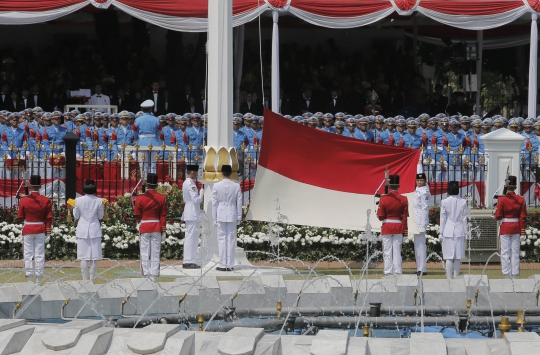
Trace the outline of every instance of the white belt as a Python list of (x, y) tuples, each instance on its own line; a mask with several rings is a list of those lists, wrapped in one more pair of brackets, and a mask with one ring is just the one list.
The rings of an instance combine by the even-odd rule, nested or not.
[(141, 223), (158, 223), (161, 221), (157, 220), (143, 220), (139, 223), (143, 224)]
[(44, 222), (36, 222), (24, 221), (24, 225), (44, 225)]
[(517, 218), (503, 218), (501, 221), (502, 223), (507, 222), (519, 222), (519, 219)]
[(386, 219), (381, 222), (386, 223), (391, 223), (402, 224), (402, 221), (400, 220), (388, 219)]
[(139, 138), (154, 138), (157, 136), (154, 134), (139, 134)]

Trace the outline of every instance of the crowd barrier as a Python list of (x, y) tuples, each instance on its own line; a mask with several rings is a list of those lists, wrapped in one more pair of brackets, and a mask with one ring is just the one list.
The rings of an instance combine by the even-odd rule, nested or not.
[[(202, 175), (203, 147), (189, 145), (183, 148), (178, 145), (171, 146), (145, 147), (123, 145), (119, 146), (79, 143), (77, 149), (75, 165), (76, 175), (76, 191), (81, 195), (83, 182), (88, 179), (96, 180), (98, 190), (97, 195), (113, 201), (118, 196), (132, 193), (147, 172), (157, 172), (159, 182), (181, 185), (185, 178), (187, 164), (196, 164), (200, 166), (199, 179)], [(0, 151), (0, 204), (10, 207), (17, 204), (18, 197), (24, 193), (24, 178), (28, 179), (31, 174), (40, 174), (44, 183), (41, 192), (60, 204), (65, 204), (64, 184), (66, 177), (66, 160), (63, 147), (44, 144), (30, 152), (24, 148), (18, 149), (12, 146)], [(471, 200), (472, 207), (483, 208), (487, 201), (485, 179), (489, 165), (489, 158), (482, 153), (472, 151), (466, 152), (459, 150), (454, 152), (445, 148), (437, 150), (424, 150), (419, 161), (422, 171), (426, 174), (432, 197), (431, 204), (435, 205), (447, 196), (448, 181), (459, 181), (461, 197)], [(521, 155), (520, 193), (525, 197), (529, 206), (538, 206), (540, 193), (538, 161), (538, 154), (525, 150)], [(254, 186), (260, 147), (256, 145), (243, 146), (237, 151), (239, 163), (239, 180), (244, 194), (242, 203), (249, 204)], [(358, 176), (359, 182), (364, 177)]]

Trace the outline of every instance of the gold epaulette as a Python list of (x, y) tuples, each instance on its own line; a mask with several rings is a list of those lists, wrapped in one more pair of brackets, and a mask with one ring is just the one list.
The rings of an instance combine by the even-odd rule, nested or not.
[(70, 206), (75, 207), (76, 203), (75, 199), (70, 199), (72, 198), (68, 199), (66, 203), (69, 205), (72, 205)]

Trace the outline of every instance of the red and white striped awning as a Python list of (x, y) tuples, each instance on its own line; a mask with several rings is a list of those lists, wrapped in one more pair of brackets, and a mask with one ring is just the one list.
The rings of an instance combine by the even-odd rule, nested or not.
[[(288, 13), (315, 25), (330, 28), (352, 28), (371, 24), (395, 13), (404, 16), (410, 15), (416, 12), (443, 24), (464, 29), (473, 30), (489, 29), (505, 25), (528, 13), (540, 13), (540, 0), (233, 0), (233, 25), (238, 26), (255, 19), (262, 11), (273, 10)], [(0, 5), (0, 25), (17, 25), (39, 23), (54, 20), (90, 5), (103, 10), (112, 6), (132, 16), (164, 28), (181, 31), (196, 32), (207, 31), (208, 0), (27, 0), (1, 0)]]

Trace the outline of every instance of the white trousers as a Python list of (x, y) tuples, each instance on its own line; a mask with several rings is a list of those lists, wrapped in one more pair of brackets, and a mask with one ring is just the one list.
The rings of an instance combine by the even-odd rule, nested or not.
[(185, 221), (186, 226), (186, 230), (184, 243), (184, 247), (183, 264), (198, 264), (197, 260), (198, 256), (199, 231), (197, 227), (198, 223), (197, 221)]
[(426, 272), (426, 265), (427, 253), (426, 240), (425, 233), (414, 234), (414, 244), (415, 258), (417, 266), (417, 271)]
[(140, 248), (141, 268), (141, 272), (143, 276), (159, 276), (160, 268), (160, 260), (161, 238), (161, 232), (154, 232), (152, 233), (142, 233), (140, 236)]
[(402, 244), (403, 236), (402, 234), (393, 234), (389, 235), (382, 235), (383, 244), (384, 264), (384, 275), (393, 274), (402, 274), (402, 265), (401, 248)]
[[(25, 274), (27, 277), (36, 276), (43, 276), (44, 271), (45, 253), (45, 241), (46, 237), (44, 233), (37, 234), (33, 234), (23, 235), (23, 256), (24, 260)], [(34, 268), (33, 261), (36, 263)]]
[(500, 235), (501, 266), (503, 275), (509, 275), (516, 276), (520, 274), (520, 243), (521, 243), (519, 234), (514, 234), (510, 235)]
[(224, 268), (233, 268), (235, 265), (235, 250), (236, 246), (237, 226), (236, 222), (218, 222), (217, 231), (217, 236), (219, 253), (220, 259), (219, 263), (219, 267)]
[(452, 279), (452, 274), (453, 272), (453, 277), (456, 278), (459, 276), (461, 260), (459, 259), (450, 259), (446, 260), (446, 275), (448, 280)]
[(88, 265), (90, 265), (90, 279), (92, 282), (95, 278), (97, 273), (97, 260), (81, 260), (81, 272), (83, 281), (87, 281), (88, 279)]

